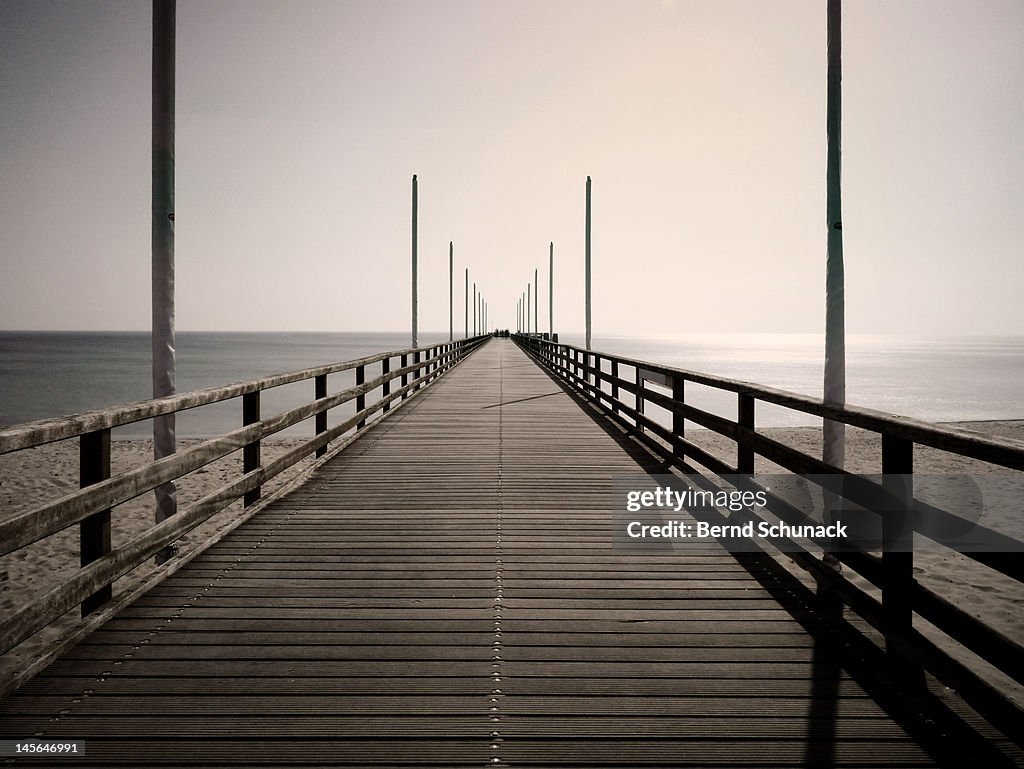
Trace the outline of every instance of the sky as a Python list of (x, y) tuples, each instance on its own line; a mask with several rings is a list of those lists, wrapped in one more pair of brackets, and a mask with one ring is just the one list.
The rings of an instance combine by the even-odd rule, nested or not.
[[(555, 243), (555, 329), (566, 333), (584, 328), (584, 179), (593, 178), (593, 326), (595, 335), (704, 332), (821, 332), (824, 318), (826, 0), (521, 0), (179, 1), (177, 7), (176, 322), (178, 330), (397, 331), (410, 328), (410, 177), (419, 178), (420, 330), (448, 330), (448, 242), (454, 240), (456, 329), (462, 329), (465, 268), (487, 299), (492, 325), (516, 326), (516, 302), (538, 267), (542, 297), (548, 296), (548, 243)], [(843, 9), (843, 214), (848, 332), (876, 334), (1024, 334), (1024, 3), (1014, 0), (855, 0)], [(0, 329), (146, 330), (150, 321), (150, 110), (151, 6), (148, 2), (0, 0)]]

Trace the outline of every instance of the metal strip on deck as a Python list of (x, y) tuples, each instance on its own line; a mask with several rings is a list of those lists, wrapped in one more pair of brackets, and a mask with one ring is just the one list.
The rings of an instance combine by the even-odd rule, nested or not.
[(751, 568), (719, 549), (625, 553), (611, 548), (609, 494), (613, 475), (639, 472), (635, 458), (511, 343), (495, 339), (405, 408), (372, 429), (296, 491), (272, 504), (108, 623), (1, 705), (2, 738), (85, 739), (87, 754), (53, 761), (54, 766), (639, 766), (933, 766), (936, 760), (893, 716), (899, 707), (877, 701), (838, 661), (833, 648), (811, 636)]

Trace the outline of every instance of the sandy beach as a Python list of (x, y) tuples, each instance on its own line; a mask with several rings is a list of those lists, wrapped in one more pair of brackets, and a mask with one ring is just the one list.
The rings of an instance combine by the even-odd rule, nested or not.
[[(7, 517), (74, 491), (78, 486), (78, 441), (64, 441), (0, 457), (0, 514)], [(6, 615), (59, 584), (77, 569), (79, 564), (78, 526), (73, 527), (0, 558), (0, 614)], [(241, 451), (200, 469), (177, 482), (178, 505), (182, 508), (240, 476), (242, 472)], [(0, 659), (0, 681), (16, 675), (48, 647), (63, 638), (78, 622), (78, 610), (69, 613)], [(111, 518), (111, 537), (114, 548), (140, 535), (153, 525), (154, 512), (153, 493), (147, 493), (114, 509)], [(151, 461), (153, 448), (150, 440), (113, 440), (111, 446), (111, 473), (115, 475)], [(242, 511), (241, 503), (237, 502), (184, 535), (177, 543), (178, 552), (187, 552), (234, 521)], [(266, 461), (301, 443), (302, 439), (269, 439), (261, 442), (262, 457)], [(136, 584), (153, 570), (150, 561), (117, 580), (114, 589), (116, 594)], [(263, 494), (268, 496), (312, 463), (307, 459), (264, 485)], [(179, 450), (202, 442), (195, 439), (178, 440)]]
[[(945, 553), (920, 553), (915, 556), (915, 575), (919, 581), (1012, 638), (1024, 641), (1024, 586), (949, 550)], [(68, 441), (0, 457), (0, 509), (5, 517), (74, 490), (77, 486), (78, 458), (76, 441)], [(78, 527), (72, 528), (0, 559), (0, 612), (8, 613), (58, 583), (78, 567)], [(241, 474), (241, 453), (232, 456), (197, 471), (178, 483), (179, 505), (184, 506)], [(0, 674), (6, 679), (20, 671), (50, 645), (63, 637), (77, 623), (77, 612), (72, 612), (4, 657), (0, 664)], [(115, 546), (145, 531), (153, 523), (152, 494), (146, 494), (113, 510), (112, 537)], [(879, 472), (880, 438), (859, 429), (847, 429), (847, 468), (854, 472), (875, 473)], [(915, 453), (915, 471), (924, 474), (993, 472), (997, 467), (922, 448)], [(116, 474), (148, 461), (153, 450), (150, 440), (120, 440), (112, 443), (112, 472)], [(765, 428), (766, 435), (813, 455), (820, 455), (820, 431), (811, 427)], [(234, 520), (242, 510), (238, 502), (190, 533), (178, 543), (179, 550), (188, 550)], [(965, 428), (1024, 440), (1024, 420), (957, 424)], [(734, 443), (704, 430), (687, 433), (694, 442), (723, 457), (733, 456)], [(1020, 702), (1024, 702), (1022, 688), (982, 663), (978, 670)], [(297, 439), (263, 441), (264, 458), (271, 458), (302, 441)], [(144, 577), (153, 567), (146, 564), (118, 581), (114, 591), (122, 591)], [(263, 490), (266, 496), (311, 462), (307, 460), (291, 472), (275, 480)], [(948, 649), (955, 650), (957, 645), (922, 624), (925, 631)], [(758, 457), (757, 473), (778, 472)], [(859, 584), (868, 587), (866, 582), (847, 572)], [(179, 441), (182, 448), (197, 441)]]

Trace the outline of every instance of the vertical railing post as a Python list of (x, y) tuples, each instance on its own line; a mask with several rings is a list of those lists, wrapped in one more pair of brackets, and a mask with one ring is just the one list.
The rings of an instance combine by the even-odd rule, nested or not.
[(612, 405), (611, 403), (612, 412), (616, 414), (619, 412), (619, 386), (618, 382), (619, 374), (619, 366), (617, 360), (611, 360), (611, 374), (612, 378), (611, 389)]
[[(400, 357), (400, 368), (405, 369), (408, 365), (408, 354), (402, 354)], [(408, 373), (402, 373), (401, 378), (401, 383), (403, 389), (408, 385)], [(404, 401), (408, 396), (408, 392), (404, 390), (401, 399)]]
[[(416, 367), (413, 373), (413, 379), (414, 381), (419, 379), (421, 370), (420, 366), (421, 358), (421, 354), (419, 350), (416, 350), (413, 354), (413, 363)], [(413, 389), (415, 391), (420, 389), (421, 384), (417, 383)]]
[[(109, 428), (81, 435), (79, 443), (80, 486), (82, 488), (110, 479), (110, 446), (111, 434)], [(80, 522), (80, 564), (82, 568), (111, 551), (111, 535), (110, 531), (111, 511), (108, 507), (91, 515)], [(108, 584), (85, 599), (81, 605), (81, 616), (85, 617), (102, 606), (112, 598), (112, 587)]]
[[(685, 461), (685, 450), (683, 442), (685, 438), (685, 416), (681, 413), (674, 411), (672, 419), (673, 441), (673, 453), (677, 461), (681, 462)], [(674, 403), (681, 405), (685, 404), (685, 380), (682, 375), (674, 374), (671, 381), (672, 387), (672, 396)]]
[[(327, 396), (327, 374), (314, 376), (314, 387), (315, 391), (314, 396), (317, 401)], [(323, 411), (315, 415), (315, 433), (318, 435), (327, 431), (327, 412)], [(316, 449), (316, 457), (319, 458), (324, 456), (328, 450), (326, 445)]]
[[(744, 428), (752, 432), (755, 428), (755, 400), (752, 394), (745, 393), (738, 393), (737, 418), (739, 428)], [(755, 454), (752, 443), (744, 444), (744, 438), (741, 433), (737, 439), (737, 472), (741, 474), (754, 474)]]
[[(644, 407), (645, 399), (643, 395), (644, 387), (644, 380), (642, 376), (642, 371), (640, 367), (636, 365), (635, 370), (636, 396), (635, 397), (635, 409), (638, 415), (644, 415), (645, 411)], [(637, 418), (636, 423), (637, 428), (640, 433), (644, 433), (644, 426), (641, 419)]]
[(894, 654), (895, 639), (912, 627), (913, 543), (912, 520), (908, 512), (913, 499), (912, 475), (913, 471), (913, 441), (882, 433), (882, 468), (884, 488), (900, 502), (900, 509), (882, 511), (882, 530), (883, 544), (882, 563), (884, 576), (882, 598), (887, 653)]
[[(382, 376), (386, 378), (382, 386), (382, 396), (385, 398), (391, 394), (391, 380), (387, 378), (390, 373), (390, 358), (384, 358), (382, 361)], [(383, 412), (387, 413), (391, 407), (390, 402), (386, 402), (383, 407)]]
[[(355, 385), (358, 387), (365, 384), (365, 365), (358, 365), (355, 370)], [(356, 409), (357, 413), (362, 411), (365, 407), (366, 400), (365, 393), (361, 393), (356, 396)], [(364, 416), (357, 424), (357, 430), (366, 426), (366, 420)]]
[[(242, 394), (242, 408), (243, 426), (247, 426), (260, 421), (260, 400), (261, 392), (257, 390), (253, 392)], [(260, 468), (260, 441), (258, 438), (243, 446), (243, 475)], [(244, 495), (243, 504), (246, 508), (259, 500), (261, 496), (261, 488), (258, 486)]]

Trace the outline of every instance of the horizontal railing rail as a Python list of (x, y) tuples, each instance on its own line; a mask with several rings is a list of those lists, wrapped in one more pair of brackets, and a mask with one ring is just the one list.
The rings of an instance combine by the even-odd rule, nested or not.
[[(717, 476), (728, 476), (746, 488), (757, 488), (752, 477), (758, 455), (858, 504), (897, 494), (908, 495), (903, 509), (917, 508), (941, 523), (970, 523), (973, 533), (993, 545), (988, 551), (961, 551), (963, 555), (1019, 582), (1024, 582), (1023, 544), (1011, 537), (914, 499), (910, 490), (895, 490), (883, 480), (889, 476), (913, 476), (915, 446), (924, 446), (991, 464), (1012, 473), (1024, 470), (1024, 441), (995, 437), (858, 407), (834, 404), (796, 393), (581, 348), (520, 334), (514, 340), (544, 367), (638, 439), (663, 462), (692, 473), (691, 461)], [(916, 581), (912, 548), (882, 548), (881, 555), (848, 547), (836, 550), (820, 539), (821, 556), (789, 540), (786, 554), (817, 579), (819, 590), (844, 602), (880, 632), (894, 661), (914, 661), (957, 691), (993, 724), (1016, 735), (1024, 713), (1011, 700), (912, 626), (915, 613), (1017, 682), (1024, 684), (1024, 649), (1018, 639), (1012, 639)], [(755, 413), (758, 401), (864, 429), (881, 435), (880, 484), (845, 471), (757, 431)], [(947, 545), (915, 516), (887, 504), (880, 513), (883, 542), (912, 531)], [(686, 403), (687, 382), (736, 396), (736, 419), (730, 419)], [(686, 422), (694, 423), (735, 442), (735, 460), (723, 458), (687, 439)], [(813, 523), (803, 512), (769, 492), (769, 511), (786, 523)], [(881, 591), (881, 599), (855, 584), (833, 565), (836, 558)], [(667, 411), (667, 426), (644, 412), (648, 403)]]
[[(0, 516), (0, 555), (5, 555), (80, 524), (81, 569), (54, 587), (16, 609), (0, 626), (0, 654), (5, 653), (80, 604), (83, 618), (111, 600), (113, 582), (178, 540), (181, 536), (240, 499), (247, 508), (258, 502), (263, 484), (309, 456), (324, 457), (329, 450), (338, 451), (404, 401), (448, 371), (491, 337), (485, 335), (452, 342), (381, 353), (376, 355), (158, 399), (0, 429), (0, 455), (79, 437), (81, 489), (19, 513)], [(111, 429), (139, 421), (233, 399), (242, 399), (242, 427), (111, 477)], [(243, 475), (203, 497), (121, 546), (110, 547), (110, 509), (239, 451), (243, 451)], [(268, 389), (313, 380), (314, 390), (312, 401), (272, 416), (260, 417), (260, 394)], [(314, 436), (266, 463), (261, 462), (260, 440), (311, 418), (315, 419)], [(328, 376), (354, 370), (355, 385), (328, 396)], [(329, 429), (327, 417), (331, 410), (354, 401), (354, 413)], [(367, 368), (379, 364), (379, 372), (367, 379)]]

